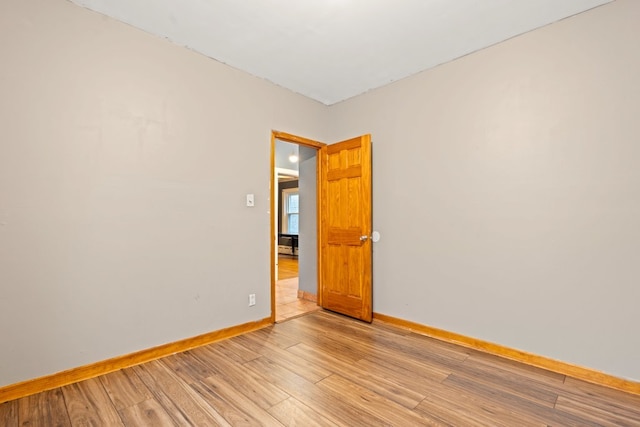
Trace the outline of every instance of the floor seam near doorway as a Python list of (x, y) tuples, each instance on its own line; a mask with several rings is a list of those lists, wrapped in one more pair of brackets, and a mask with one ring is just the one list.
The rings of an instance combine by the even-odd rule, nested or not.
[[(298, 261), (297, 257), (286, 256), (279, 256), (278, 279), (276, 283), (276, 322), (280, 322), (294, 318), (307, 313), (319, 310), (320, 308), (317, 304), (317, 299), (315, 295), (311, 293), (299, 290), (298, 281)], [(301, 292), (303, 297), (299, 297)]]

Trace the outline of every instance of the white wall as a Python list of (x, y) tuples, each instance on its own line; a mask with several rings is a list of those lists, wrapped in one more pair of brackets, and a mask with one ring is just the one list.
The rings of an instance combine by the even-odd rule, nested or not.
[[(5, 385), (269, 316), (269, 203), (270, 131), (275, 128), (323, 141), (327, 110), (323, 105), (62, 0), (5, 0), (0, 3), (0, 326), (0, 386)], [(256, 208), (245, 208), (245, 193), (255, 193)], [(257, 294), (257, 306), (248, 308), (248, 293)]]
[(380, 312), (640, 381), (640, 333), (640, 166), (640, 78), (640, 1), (620, 0), (527, 34), (345, 102), (331, 108), (332, 142), (368, 132), (373, 136), (373, 165), (374, 227), (383, 235), (374, 252), (374, 311)]
[(317, 264), (318, 260), (317, 247), (317, 150), (306, 146), (299, 146), (300, 155), (299, 172), (300, 222), (299, 226), (300, 230), (299, 245), (300, 254), (299, 259), (299, 276), (298, 289), (313, 294), (317, 294), (318, 280), (317, 282), (318, 274)]

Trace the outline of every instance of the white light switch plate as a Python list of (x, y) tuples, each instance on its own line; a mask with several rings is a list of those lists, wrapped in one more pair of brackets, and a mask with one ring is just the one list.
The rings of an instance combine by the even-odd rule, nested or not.
[(255, 206), (254, 201), (254, 194), (247, 194), (246, 197), (246, 206), (250, 207), (254, 207)]

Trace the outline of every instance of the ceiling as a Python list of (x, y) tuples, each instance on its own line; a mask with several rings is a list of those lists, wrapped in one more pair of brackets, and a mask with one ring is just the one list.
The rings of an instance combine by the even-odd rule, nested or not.
[(609, 0), (246, 0), (70, 0), (76, 3), (201, 53), (216, 60), (277, 84), (327, 105), (333, 104), (548, 24), (609, 2)]

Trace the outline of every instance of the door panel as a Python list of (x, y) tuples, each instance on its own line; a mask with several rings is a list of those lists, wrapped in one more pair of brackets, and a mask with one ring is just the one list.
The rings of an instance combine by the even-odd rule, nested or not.
[(369, 322), (372, 320), (372, 251), (370, 238), (371, 230), (371, 155), (370, 134), (324, 147), (321, 151), (322, 160), (321, 175), (321, 223), (320, 244), (321, 296), (320, 301), (323, 308), (334, 311)]

